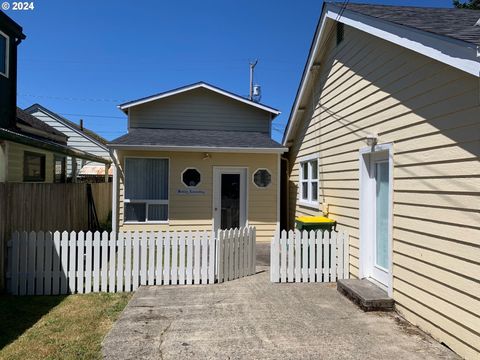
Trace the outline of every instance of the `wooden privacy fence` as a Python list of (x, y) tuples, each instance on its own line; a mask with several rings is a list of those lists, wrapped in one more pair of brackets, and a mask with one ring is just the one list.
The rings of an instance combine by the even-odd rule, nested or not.
[(349, 238), (348, 234), (344, 232), (312, 231), (309, 232), (305, 231), (302, 232), (298, 231), (281, 232), (280, 237), (276, 236), (271, 243), (271, 282), (334, 282), (338, 279), (345, 279), (349, 277)]
[(87, 196), (87, 186), (91, 186), (96, 213), (101, 224), (106, 222), (112, 206), (112, 183), (76, 184), (24, 183), (0, 183), (0, 290), (3, 290), (4, 274), (4, 260), (7, 240), (11, 238), (13, 231), (20, 229), (28, 231), (38, 231), (44, 229), (55, 229), (71, 231), (89, 230), (89, 202)]
[(255, 270), (255, 228), (243, 228), (239, 229), (220, 231), (215, 235), (207, 232), (122, 232), (118, 233), (82, 232), (29, 232), (15, 232), (8, 245), (9, 257), (8, 288), (13, 295), (40, 295), (100, 292), (127, 292), (134, 291), (141, 285), (209, 284), (231, 280), (253, 274)]

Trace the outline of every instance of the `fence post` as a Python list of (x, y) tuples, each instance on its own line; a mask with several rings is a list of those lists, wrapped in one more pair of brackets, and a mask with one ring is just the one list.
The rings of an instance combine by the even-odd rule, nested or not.
[(343, 263), (344, 269), (344, 277), (345, 279), (349, 279), (349, 234), (346, 232), (345, 231), (343, 235), (344, 241), (344, 265)]
[(271, 243), (271, 281), (274, 282), (279, 282), (279, 274), (278, 270), (279, 264), (279, 242), (278, 235), (276, 232)]

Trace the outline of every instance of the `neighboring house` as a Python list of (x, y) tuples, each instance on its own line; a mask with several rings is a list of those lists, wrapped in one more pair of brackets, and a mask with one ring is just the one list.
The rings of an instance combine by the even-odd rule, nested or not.
[[(83, 126), (83, 122), (77, 124), (53, 112), (39, 104), (35, 104), (25, 109), (26, 112), (34, 116), (45, 123), (67, 135), (68, 139), (67, 144), (70, 147), (110, 160), (109, 152), (106, 145), (107, 140)], [(72, 167), (72, 162), (70, 157), (67, 162), (67, 178), (73, 178), (73, 169), (77, 169), (77, 176), (90, 178), (97, 177), (103, 178), (105, 174), (105, 169), (109, 169), (104, 164), (83, 159), (77, 159), (77, 165)]]
[(114, 175), (113, 228), (121, 230), (213, 230), (238, 227), (247, 225), (256, 226), (258, 240), (269, 241), (279, 227), (279, 174), (280, 156), (286, 149), (271, 139), (271, 122), (280, 112), (276, 110), (202, 82), (134, 101), (119, 106), (128, 116), (128, 133), (108, 144), (115, 152), (119, 167), (119, 176)]
[(345, 8), (325, 3), (283, 141), (289, 148), (289, 178), (290, 228), (296, 215), (320, 215), (324, 211), (351, 235), (350, 272), (352, 277), (369, 278), (394, 298), (398, 312), (467, 359), (480, 359), (480, 108), (478, 47), (480, 43), (480, 27), (474, 25), (480, 16), (478, 11), (350, 4)]
[(65, 182), (66, 157), (72, 157), (109, 164), (109, 160), (67, 146), (68, 136), (16, 107), (17, 67), (17, 46), (25, 37), (20, 26), (2, 12), (0, 12), (0, 149), (0, 182)]

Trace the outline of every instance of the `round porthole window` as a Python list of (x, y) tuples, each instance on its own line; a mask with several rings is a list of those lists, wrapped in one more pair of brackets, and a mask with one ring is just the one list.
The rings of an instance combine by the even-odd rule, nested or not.
[(254, 182), (257, 187), (261, 188), (265, 188), (269, 186), (271, 182), (271, 176), (270, 172), (266, 169), (259, 169), (254, 173), (253, 180)]
[(197, 169), (193, 168), (189, 168), (185, 170), (184, 170), (182, 174), (182, 181), (185, 186), (190, 187), (196, 187), (201, 181), (201, 175), (199, 171)]

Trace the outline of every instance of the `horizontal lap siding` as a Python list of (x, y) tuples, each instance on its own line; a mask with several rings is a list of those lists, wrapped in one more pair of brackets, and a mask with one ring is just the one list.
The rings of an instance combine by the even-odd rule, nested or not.
[[(133, 225), (123, 223), (124, 213), (123, 207), (124, 189), (122, 181), (120, 179), (119, 192), (120, 196), (119, 213), (120, 230), (151, 230), (155, 231), (162, 230), (212, 230), (213, 176), (213, 167), (248, 167), (247, 177), (248, 189), (248, 210), (247, 215), (250, 226), (256, 226), (257, 241), (270, 241), (274, 234), (277, 224), (277, 192), (278, 154), (245, 154), (211, 153), (210, 159), (202, 160), (205, 153), (169, 152), (131, 152), (120, 152), (120, 162), (124, 164), (124, 156), (169, 157), (170, 161), (169, 223), (164, 225), (152, 224)], [(205, 191), (205, 195), (176, 195), (177, 189), (187, 189), (181, 182), (181, 173), (188, 167), (193, 167), (199, 170), (201, 174), (201, 182), (197, 189)], [(252, 181), (252, 175), (258, 168), (267, 168), (272, 175), (272, 184), (264, 189), (257, 188)]]
[(35, 153), (45, 155), (45, 183), (53, 183), (53, 172), (54, 170), (53, 165), (55, 153), (41, 149), (12, 142), (8, 142), (8, 153), (7, 155), (8, 159), (7, 174), (6, 178), (7, 182), (23, 182), (24, 162), (24, 153), (27, 152)]
[(141, 105), (130, 109), (129, 122), (129, 128), (147, 128), (182, 129), (252, 131), (269, 133), (270, 129), (270, 114), (266, 111), (254, 108), (248, 105), (206, 89), (197, 89)]
[(319, 152), (319, 186), (320, 202), (328, 202), (330, 216), (351, 232), (351, 274), (358, 277), (359, 257), (359, 149), (366, 146), (364, 139), (368, 133), (378, 133), (380, 143), (394, 142), (393, 267), (393, 287), (397, 308), (407, 319), (420, 326), (463, 356), (472, 359), (480, 356), (480, 224), (479, 204), (480, 200), (480, 117), (478, 80), (467, 74), (379, 39), (346, 27), (344, 42), (337, 48), (325, 52), (326, 58), (321, 61), (323, 65), (316, 75), (314, 88), (315, 96), (302, 104), (305, 108), (290, 153), (290, 217), (302, 215), (319, 215), (320, 210), (302, 207), (296, 203), (299, 171), (299, 157)]

